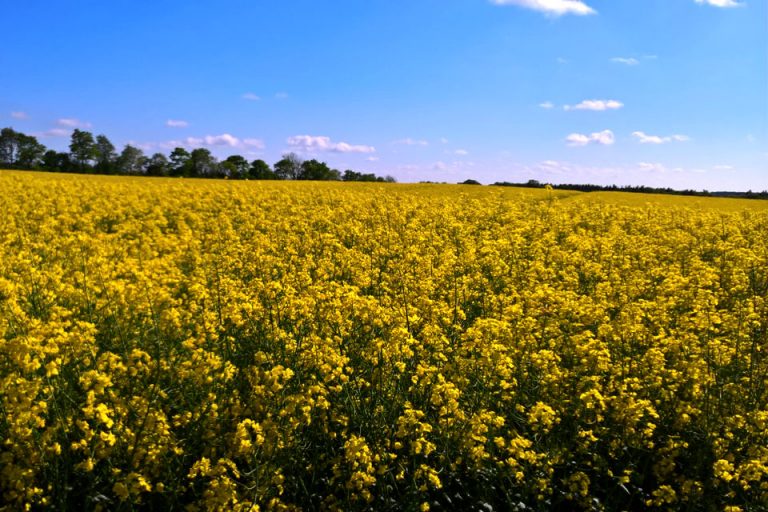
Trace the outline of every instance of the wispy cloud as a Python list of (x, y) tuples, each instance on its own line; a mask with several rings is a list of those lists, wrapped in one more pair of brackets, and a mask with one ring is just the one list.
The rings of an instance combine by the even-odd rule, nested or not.
[(43, 132), (36, 133), (35, 135), (39, 137), (60, 137), (69, 136), (71, 132), (67, 129), (63, 128), (54, 128)]
[(631, 57), (615, 57), (610, 59), (611, 61), (612, 62), (622, 64), (629, 66), (635, 66), (639, 64), (639, 60), (635, 58)]
[(678, 134), (669, 136), (663, 136), (649, 135), (641, 131), (636, 131), (631, 134), (642, 144), (656, 144), (654, 145), (664, 144), (672, 142), (684, 142), (690, 140), (690, 137)]
[(595, 10), (580, 0), (491, 0), (492, 3), (498, 5), (512, 5), (542, 12), (549, 15), (555, 16), (559, 16), (567, 14), (582, 15), (587, 15), (596, 14)]
[(465, 156), (469, 155), (469, 152), (467, 150), (463, 149), (458, 149), (454, 151), (453, 154), (457, 156)]
[(207, 135), (199, 137), (189, 137), (179, 140), (171, 140), (158, 145), (165, 148), (182, 147), (225, 147), (241, 149), (262, 149), (265, 147), (264, 143), (261, 139), (251, 138), (244, 138), (242, 139), (228, 133), (217, 135)]
[(24, 120), (29, 118), (27, 117), (29, 117), (27, 113), (22, 111), (15, 111), (10, 114), (12, 118), (19, 120)]
[(731, 171), (735, 170), (734, 166), (728, 165), (715, 165), (711, 168), (716, 171)]
[(418, 146), (428, 146), (429, 142), (420, 138), (419, 140), (410, 138), (406, 138), (404, 139), (400, 139), (393, 142), (393, 144), (399, 145)]
[(278, 92), (275, 94), (275, 98), (281, 100), (287, 99), (289, 96), (289, 94), (285, 92)]
[(538, 106), (543, 109), (547, 109), (547, 110), (555, 108), (555, 104), (549, 101), (545, 101), (545, 102), (539, 104)]
[(744, 3), (733, 0), (694, 0), (698, 4), (705, 4), (721, 8), (728, 8), (739, 7), (744, 5)]
[(247, 92), (242, 95), (242, 98), (246, 100), (253, 101), (259, 101), (261, 98), (257, 95), (251, 92)]
[(78, 119), (74, 118), (61, 118), (56, 121), (56, 124), (63, 127), (74, 128), (90, 128), (92, 127), (91, 123), (82, 121)]
[(615, 110), (623, 108), (624, 104), (622, 102), (615, 100), (585, 100), (580, 103), (575, 105), (566, 105), (563, 107), (565, 111), (577, 110), (598, 111)]
[(604, 130), (604, 131), (593, 133), (588, 135), (586, 134), (574, 133), (567, 136), (566, 140), (569, 146), (577, 147), (584, 146), (591, 144), (606, 145), (612, 145), (615, 141), (614, 133), (610, 130)]
[(326, 152), (349, 153), (373, 153), (377, 150), (372, 146), (366, 145), (355, 145), (344, 142), (334, 142), (328, 137), (322, 136), (299, 135), (287, 138), (287, 144), (292, 148), (299, 151), (311, 152)]
[(167, 127), (178, 128), (185, 128), (189, 126), (189, 122), (182, 120), (176, 120), (170, 119), (165, 122)]

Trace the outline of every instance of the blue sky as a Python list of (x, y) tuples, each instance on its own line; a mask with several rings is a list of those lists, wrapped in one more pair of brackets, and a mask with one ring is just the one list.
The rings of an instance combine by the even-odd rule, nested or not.
[(765, 0), (346, 0), (320, 2), (313, 0), (191, 2), (187, 1), (25, 1), (4, 4), (0, 50), (0, 125), (37, 135), (49, 147), (65, 149), (74, 126), (105, 134), (119, 147), (130, 142), (149, 152), (169, 152), (175, 145), (210, 148), (219, 158), (235, 153), (273, 163), (288, 151), (329, 162), (333, 167), (394, 175), (400, 181), (476, 179), (484, 183), (534, 179), (562, 183), (640, 184), (703, 189), (768, 189), (768, 8)]

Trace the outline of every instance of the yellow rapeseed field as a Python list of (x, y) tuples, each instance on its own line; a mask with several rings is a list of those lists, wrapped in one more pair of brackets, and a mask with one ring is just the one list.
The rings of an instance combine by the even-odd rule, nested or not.
[(467, 186), (213, 181), (56, 175), (2, 171), (0, 183), (0, 509), (5, 510), (506, 510), (766, 510), (768, 501), (768, 207), (758, 201), (580, 193)]

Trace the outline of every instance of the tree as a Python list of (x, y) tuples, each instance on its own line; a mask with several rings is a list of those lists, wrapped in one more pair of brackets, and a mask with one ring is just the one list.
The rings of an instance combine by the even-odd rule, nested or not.
[(46, 150), (45, 146), (39, 143), (36, 138), (16, 131), (11, 128), (5, 128), (0, 131), (0, 165), (7, 167), (26, 169), (32, 169), (38, 167)]
[(265, 161), (260, 159), (255, 159), (251, 164), (248, 175), (249, 179), (266, 180), (274, 180), (279, 178), (276, 174)]
[(11, 128), (3, 128), (0, 132), (0, 165), (7, 167), (13, 167), (17, 158), (16, 154), (17, 152), (17, 132)]
[(54, 150), (47, 150), (42, 157), (42, 168), (49, 171), (69, 172), (71, 170), (72, 166), (69, 153), (62, 152), (58, 152)]
[(168, 176), (171, 172), (171, 164), (166, 156), (162, 153), (159, 152), (154, 154), (148, 159), (146, 167), (146, 174), (150, 176)]
[(218, 172), (218, 166), (215, 158), (208, 149), (202, 148), (196, 148), (191, 152), (189, 161), (190, 171), (190, 176), (197, 177), (214, 177)]
[(190, 176), (190, 160), (191, 156), (189, 152), (180, 147), (176, 147), (170, 154), (171, 170), (171, 175), (176, 176)]
[(112, 174), (117, 170), (116, 167), (117, 156), (115, 147), (107, 137), (103, 134), (96, 137), (95, 148), (95, 157), (96, 161), (95, 170), (99, 173)]
[(120, 174), (142, 174), (147, 160), (142, 150), (130, 145), (126, 145), (117, 160), (117, 169)]
[(329, 168), (325, 162), (320, 162), (315, 159), (301, 162), (301, 172), (298, 179), (307, 180), (339, 180), (341, 177), (339, 171)]
[(302, 159), (294, 153), (290, 153), (283, 156), (283, 158), (274, 165), (274, 171), (278, 178), (279, 179), (285, 179), (294, 180), (299, 179), (302, 173)]
[(97, 155), (95, 142), (93, 136), (90, 132), (75, 129), (72, 134), (71, 138), (71, 142), (69, 146), (71, 159), (80, 171), (84, 171), (89, 167), (90, 163)]
[(228, 177), (234, 179), (243, 179), (249, 176), (250, 165), (246, 159), (239, 155), (231, 155), (222, 163), (222, 167), (226, 170)]

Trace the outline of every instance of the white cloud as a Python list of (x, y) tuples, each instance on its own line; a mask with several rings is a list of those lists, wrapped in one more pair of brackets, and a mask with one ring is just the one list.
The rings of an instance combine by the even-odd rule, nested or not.
[(246, 138), (242, 140), (242, 146), (258, 149), (265, 149), (265, 144), (261, 139), (251, 138)]
[(720, 171), (731, 171), (735, 169), (733, 166), (729, 165), (716, 165), (712, 167), (713, 170)]
[(441, 144), (448, 144), (449, 140), (447, 138), (443, 137), (440, 140)]
[(498, 5), (512, 5), (543, 12), (549, 15), (558, 16), (567, 14), (584, 15), (596, 14), (596, 11), (580, 0), (491, 0), (492, 3)]
[(251, 92), (248, 92), (242, 95), (243, 99), (251, 101), (257, 101), (261, 99), (259, 96)]
[(575, 105), (566, 105), (562, 108), (567, 111), (574, 110), (603, 111), (610, 110), (616, 110), (621, 108), (625, 105), (621, 102), (616, 100), (585, 100), (580, 103)]
[(90, 128), (92, 125), (88, 122), (84, 122), (74, 118), (61, 118), (57, 120), (57, 125), (64, 127), (75, 128)]
[(28, 114), (26, 112), (20, 111), (15, 111), (10, 114), (12, 118), (19, 120), (24, 120), (28, 118)]
[(576, 133), (571, 134), (566, 137), (569, 146), (585, 146), (592, 143), (603, 145), (612, 145), (615, 141), (614, 133), (610, 130), (604, 130), (604, 131), (593, 133), (588, 135), (584, 134)]
[(649, 135), (641, 131), (636, 131), (631, 134), (642, 144), (655, 144), (657, 145), (672, 142), (684, 142), (690, 140), (690, 137), (678, 134), (669, 136), (661, 136)]
[(187, 121), (181, 120), (176, 120), (170, 119), (165, 122), (167, 127), (180, 128), (185, 128), (189, 125)]
[(373, 153), (377, 150), (372, 146), (364, 145), (354, 145), (343, 142), (333, 142), (329, 137), (321, 136), (300, 135), (287, 138), (287, 144), (296, 150), (310, 152), (327, 152), (350, 153)]
[(288, 93), (284, 92), (278, 92), (275, 94), (275, 98), (278, 99), (283, 100), (288, 98), (289, 97)]
[(609, 59), (612, 61), (611, 62), (623, 64), (630, 66), (635, 66), (639, 64), (639, 62), (636, 58), (628, 57), (616, 57)]
[(42, 137), (62, 137), (70, 135), (70, 130), (63, 128), (54, 128), (44, 132), (36, 134), (37, 136)]
[(667, 172), (667, 168), (663, 164), (659, 163), (643, 162), (638, 162), (637, 166), (639, 170), (647, 172), (656, 172), (663, 173)]
[(433, 165), (433, 169), (435, 170), (444, 171), (448, 169), (448, 165), (442, 161), (438, 161)]
[(380, 160), (380, 158), (375, 156), (370, 156), (372, 157), (367, 157), (366, 160), (370, 162), (375, 162)]
[(566, 64), (570, 62), (566, 59), (562, 57), (558, 57), (556, 60), (557, 63), (560, 64)]
[(260, 149), (264, 149), (264, 143), (261, 139), (249, 138), (242, 139), (227, 133), (217, 135), (207, 135), (200, 137), (186, 137), (185, 139), (168, 141), (158, 145), (165, 148), (184, 147), (225, 147), (241, 149), (246, 149), (251, 148)]
[(463, 149), (458, 149), (454, 151), (454, 155), (461, 156), (466, 156), (470, 153), (467, 150)]
[(544, 109), (553, 109), (555, 106), (552, 102), (548, 101), (541, 103), (538, 106)]
[(409, 138), (404, 138), (406, 139), (402, 139), (394, 141), (393, 144), (413, 146), (428, 146), (429, 142), (425, 140), (417, 140)]
[(694, 0), (698, 4), (705, 4), (721, 8), (726, 8), (739, 7), (745, 4), (732, 0)]

